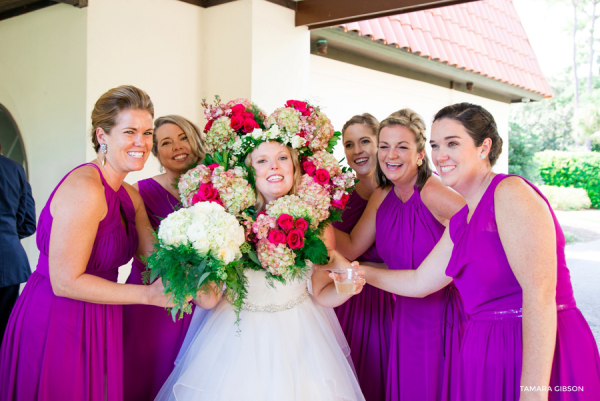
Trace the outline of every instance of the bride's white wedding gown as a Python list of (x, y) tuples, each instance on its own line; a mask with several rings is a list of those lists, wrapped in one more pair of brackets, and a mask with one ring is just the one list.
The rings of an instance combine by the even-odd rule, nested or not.
[(264, 272), (247, 270), (248, 284), (248, 295), (239, 327), (235, 324), (236, 318), (233, 306), (224, 299), (208, 314), (196, 332), (187, 350), (157, 396), (156, 400), (216, 400), (223, 401), (260, 400), (277, 401), (364, 400), (352, 366), (347, 357), (349, 350), (336, 317), (332, 310), (320, 307), (309, 292), (310, 280), (295, 281), (286, 285), (275, 283), (274, 288), (267, 283)]

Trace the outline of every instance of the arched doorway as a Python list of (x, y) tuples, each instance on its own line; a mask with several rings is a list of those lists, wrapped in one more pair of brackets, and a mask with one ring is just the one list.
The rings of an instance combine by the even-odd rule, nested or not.
[(2, 150), (2, 155), (13, 160), (22, 165), (25, 170), (27, 178), (28, 176), (28, 170), (27, 159), (24, 144), (19, 130), (16, 123), (7, 109), (0, 103), (0, 143)]

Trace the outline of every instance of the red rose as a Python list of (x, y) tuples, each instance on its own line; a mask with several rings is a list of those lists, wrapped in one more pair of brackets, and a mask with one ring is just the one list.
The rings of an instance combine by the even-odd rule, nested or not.
[(285, 244), (286, 242), (286, 236), (284, 232), (280, 230), (274, 229), (269, 231), (268, 238), (269, 242), (270, 242), (275, 245), (281, 244)]
[(204, 131), (204, 133), (207, 133), (211, 128), (214, 120), (211, 119), (210, 121), (209, 119), (205, 126)]
[(245, 110), (245, 106), (242, 104), (236, 104), (231, 108), (233, 117), (234, 116), (240, 116)]
[(255, 128), (259, 128), (259, 126), (257, 122), (253, 119), (247, 119), (243, 121), (243, 132), (248, 133), (249, 133), (253, 132)]
[(287, 214), (282, 214), (277, 218), (277, 223), (286, 233), (290, 231), (293, 227), (293, 218), (291, 215)]
[(230, 127), (235, 131), (237, 131), (241, 129), (243, 125), (244, 121), (244, 120), (241, 116), (237, 115), (232, 117), (231, 118), (230, 123)]
[(321, 185), (325, 185), (329, 183), (330, 176), (329, 172), (325, 169), (318, 169), (315, 173), (314, 180)]
[(298, 218), (294, 223), (294, 227), (300, 229), (304, 231), (305, 233), (309, 226), (308, 222), (304, 219), (302, 218)]
[(339, 209), (344, 209), (347, 202), (349, 198), (349, 195), (345, 193), (344, 193), (340, 199), (338, 200), (334, 199), (331, 201), (331, 205), (334, 207), (341, 208)]
[(211, 171), (214, 171), (214, 169), (220, 166), (218, 163), (214, 163), (209, 165), (206, 167), (210, 168)]
[(294, 100), (288, 100), (285, 105), (287, 107), (291, 107), (295, 108), (295, 105), (296, 101)]
[(257, 217), (261, 215), (266, 214), (266, 212), (267, 211), (264, 210), (260, 211), (257, 215)]
[(306, 174), (307, 174), (311, 176), (315, 175), (316, 167), (313, 162), (307, 160), (302, 163), (302, 167)]
[(303, 247), (304, 245), (304, 232), (300, 229), (292, 229), (287, 235), (286, 241), (288, 246), (292, 249), (299, 249)]
[(202, 201), (212, 201), (220, 203), (219, 195), (218, 190), (214, 187), (212, 183), (204, 183), (200, 185), (200, 186), (195, 196), (198, 195)]
[(240, 115), (245, 119), (254, 119), (254, 114), (251, 112), (244, 112)]

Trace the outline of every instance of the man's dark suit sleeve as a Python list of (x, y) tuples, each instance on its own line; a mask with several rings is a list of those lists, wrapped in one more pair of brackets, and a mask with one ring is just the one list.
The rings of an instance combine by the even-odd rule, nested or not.
[(17, 232), (20, 240), (21, 239), (28, 237), (35, 233), (36, 229), (36, 216), (34, 199), (33, 199), (30, 185), (25, 178), (24, 170), (20, 169), (19, 174), (22, 187), (22, 190), (16, 217), (17, 225)]

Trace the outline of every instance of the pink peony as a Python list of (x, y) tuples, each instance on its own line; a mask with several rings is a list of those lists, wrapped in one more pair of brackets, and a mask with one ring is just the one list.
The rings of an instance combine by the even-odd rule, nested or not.
[(278, 217), (277, 221), (277, 225), (283, 229), (286, 233), (290, 231), (293, 227), (293, 218), (291, 215), (287, 214), (282, 214)]
[(206, 124), (204, 129), (204, 133), (207, 133), (211, 128), (214, 120), (210, 119)]
[(281, 244), (285, 244), (286, 242), (286, 236), (284, 232), (280, 230), (275, 229), (269, 231), (268, 238), (269, 242), (270, 242), (275, 245)]
[(294, 227), (300, 229), (304, 231), (305, 233), (309, 226), (309, 224), (306, 220), (302, 218), (298, 218), (294, 223)]
[(318, 169), (315, 173), (314, 180), (321, 185), (325, 185), (329, 183), (330, 176), (329, 172), (325, 169)]
[(307, 174), (311, 176), (315, 175), (316, 167), (313, 162), (307, 160), (302, 163), (302, 167), (306, 174)]
[(232, 115), (235, 116), (241, 116), (241, 114), (245, 111), (246, 107), (242, 104), (237, 104), (231, 107)]
[(347, 202), (349, 198), (349, 195), (346, 193), (344, 193), (339, 200), (333, 199), (332, 198), (331, 205), (331, 206), (336, 207), (340, 209), (344, 209)]
[(241, 129), (244, 123), (244, 120), (242, 116), (238, 115), (234, 115), (231, 119), (230, 124), (231, 128), (235, 131), (237, 131)]
[(291, 230), (290, 231), (287, 236), (286, 241), (288, 246), (292, 249), (299, 249), (303, 247), (304, 245), (304, 232), (300, 229), (296, 228)]

